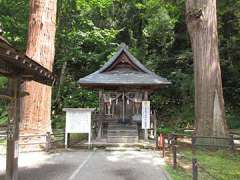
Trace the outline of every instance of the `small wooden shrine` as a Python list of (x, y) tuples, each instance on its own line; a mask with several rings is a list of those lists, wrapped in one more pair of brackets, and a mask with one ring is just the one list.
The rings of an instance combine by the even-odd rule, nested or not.
[(80, 86), (92, 89), (99, 89), (99, 114), (97, 117), (98, 138), (107, 138), (107, 142), (137, 142), (141, 136), (141, 105), (143, 100), (147, 101), (150, 93), (166, 85), (171, 84), (167, 79), (159, 76), (149, 70), (141, 63), (128, 51), (128, 47), (124, 44), (121, 44), (119, 49), (111, 59), (101, 68), (97, 71), (79, 80)]

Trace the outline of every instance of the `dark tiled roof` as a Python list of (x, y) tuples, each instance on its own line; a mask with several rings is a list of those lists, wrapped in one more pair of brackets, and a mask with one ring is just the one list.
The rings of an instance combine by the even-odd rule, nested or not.
[[(87, 76), (80, 79), (79, 82), (81, 86), (95, 87), (104, 86), (157, 86), (171, 84), (167, 79), (159, 76), (149, 70), (132, 55), (128, 50), (126, 45), (121, 45), (121, 47), (117, 53), (101, 68), (97, 71)], [(138, 71), (132, 69), (124, 68), (119, 69), (115, 69), (108, 71), (106, 70), (110, 67), (117, 61), (119, 57), (122, 53), (125, 53), (132, 63), (140, 70)]]

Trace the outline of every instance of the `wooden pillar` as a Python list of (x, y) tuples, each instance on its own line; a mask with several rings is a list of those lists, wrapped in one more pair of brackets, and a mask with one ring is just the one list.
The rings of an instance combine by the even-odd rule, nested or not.
[(105, 112), (104, 113), (104, 108), (103, 95), (103, 91), (101, 90), (99, 90), (99, 110), (100, 114), (104, 114)]
[(197, 160), (198, 159), (194, 158), (192, 160), (192, 180), (198, 180), (198, 169)]
[(96, 121), (97, 119), (98, 128), (97, 135), (97, 139), (101, 139), (102, 137), (102, 123), (103, 119), (101, 118), (103, 118), (105, 114), (105, 110), (103, 98), (103, 90), (99, 90), (99, 116), (97, 116), (97, 117)]
[(153, 117), (154, 125), (153, 129), (154, 127), (154, 138), (157, 139), (157, 121), (156, 112), (154, 109)]
[[(148, 141), (148, 129), (144, 129), (144, 140), (147, 141)], [(148, 91), (144, 91), (144, 101), (148, 101)]]
[(123, 101), (122, 99), (123, 105), (123, 115), (122, 119), (125, 124), (125, 94), (123, 90), (123, 96), (122, 94)]
[(174, 144), (172, 146), (173, 160), (173, 169), (176, 169), (177, 165), (177, 151), (176, 146), (174, 141)]
[(114, 104), (112, 100), (112, 117), (114, 117), (115, 111), (115, 102)]
[(19, 145), (19, 132), (20, 112), (20, 87), (21, 79), (19, 78), (14, 78), (10, 80), (10, 87), (13, 97), (11, 102), (10, 105), (9, 119), (7, 133), (7, 149), (6, 176), (5, 180), (17, 180), (18, 178), (18, 165)]

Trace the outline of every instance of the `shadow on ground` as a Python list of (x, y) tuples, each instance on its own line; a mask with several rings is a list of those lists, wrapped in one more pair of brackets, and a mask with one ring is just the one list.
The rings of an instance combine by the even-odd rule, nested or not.
[[(64, 179), (64, 176), (65, 176), (67, 180), (68, 175), (65, 175), (64, 174), (64, 172), (68, 172), (71, 168), (68, 165), (64, 164), (46, 164), (38, 167), (32, 168), (20, 168), (19, 171), (19, 180), (52, 180), (53, 177), (57, 180), (59, 176), (62, 179)], [(0, 180), (4, 180), (5, 178), (5, 174), (0, 174)], [(57, 174), (60, 172), (61, 172), (61, 174)]]

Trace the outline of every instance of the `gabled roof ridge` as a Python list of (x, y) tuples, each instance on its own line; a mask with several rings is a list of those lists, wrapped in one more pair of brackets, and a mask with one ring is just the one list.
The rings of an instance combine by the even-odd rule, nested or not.
[[(93, 86), (110, 85), (108, 86), (114, 85), (112, 86), (119, 85), (134, 85), (139, 86), (137, 85), (150, 86), (156, 86), (171, 84), (167, 79), (160, 76), (156, 74), (148, 69), (138, 60), (128, 51), (128, 48), (126, 44), (122, 43), (119, 47), (118, 51), (103, 65), (100, 69), (91, 74), (79, 79), (79, 83), (84, 86), (92, 85)], [(131, 62), (132, 63), (139, 69), (140, 69), (139, 73), (134, 72), (136, 71), (131, 72), (117, 73), (118, 72), (112, 73), (104, 73), (109, 67), (111, 68), (121, 54), (121, 53), (125, 53), (125, 54)]]
[(133, 63), (138, 67), (144, 72), (147, 73), (156, 75), (154, 74), (156, 73), (154, 73), (148, 69), (136, 58), (131, 54), (132, 53), (128, 51), (128, 47), (125, 43), (121, 43), (119, 47), (121, 48), (113, 55), (111, 59), (107, 62), (97, 71), (95, 72), (101, 73), (103, 72), (113, 64), (118, 58), (121, 54), (122, 52), (126, 52), (125, 53), (129, 58), (132, 62)]
[(97, 72), (101, 73), (102, 72), (104, 71), (113, 64), (124, 50), (126, 46), (122, 47), (109, 59), (111, 60), (107, 60), (109, 61), (105, 63)]
[(146, 73), (148, 73), (152, 74), (153, 72), (148, 69), (134, 56), (127, 50), (124, 50), (127, 55), (133, 63)]

